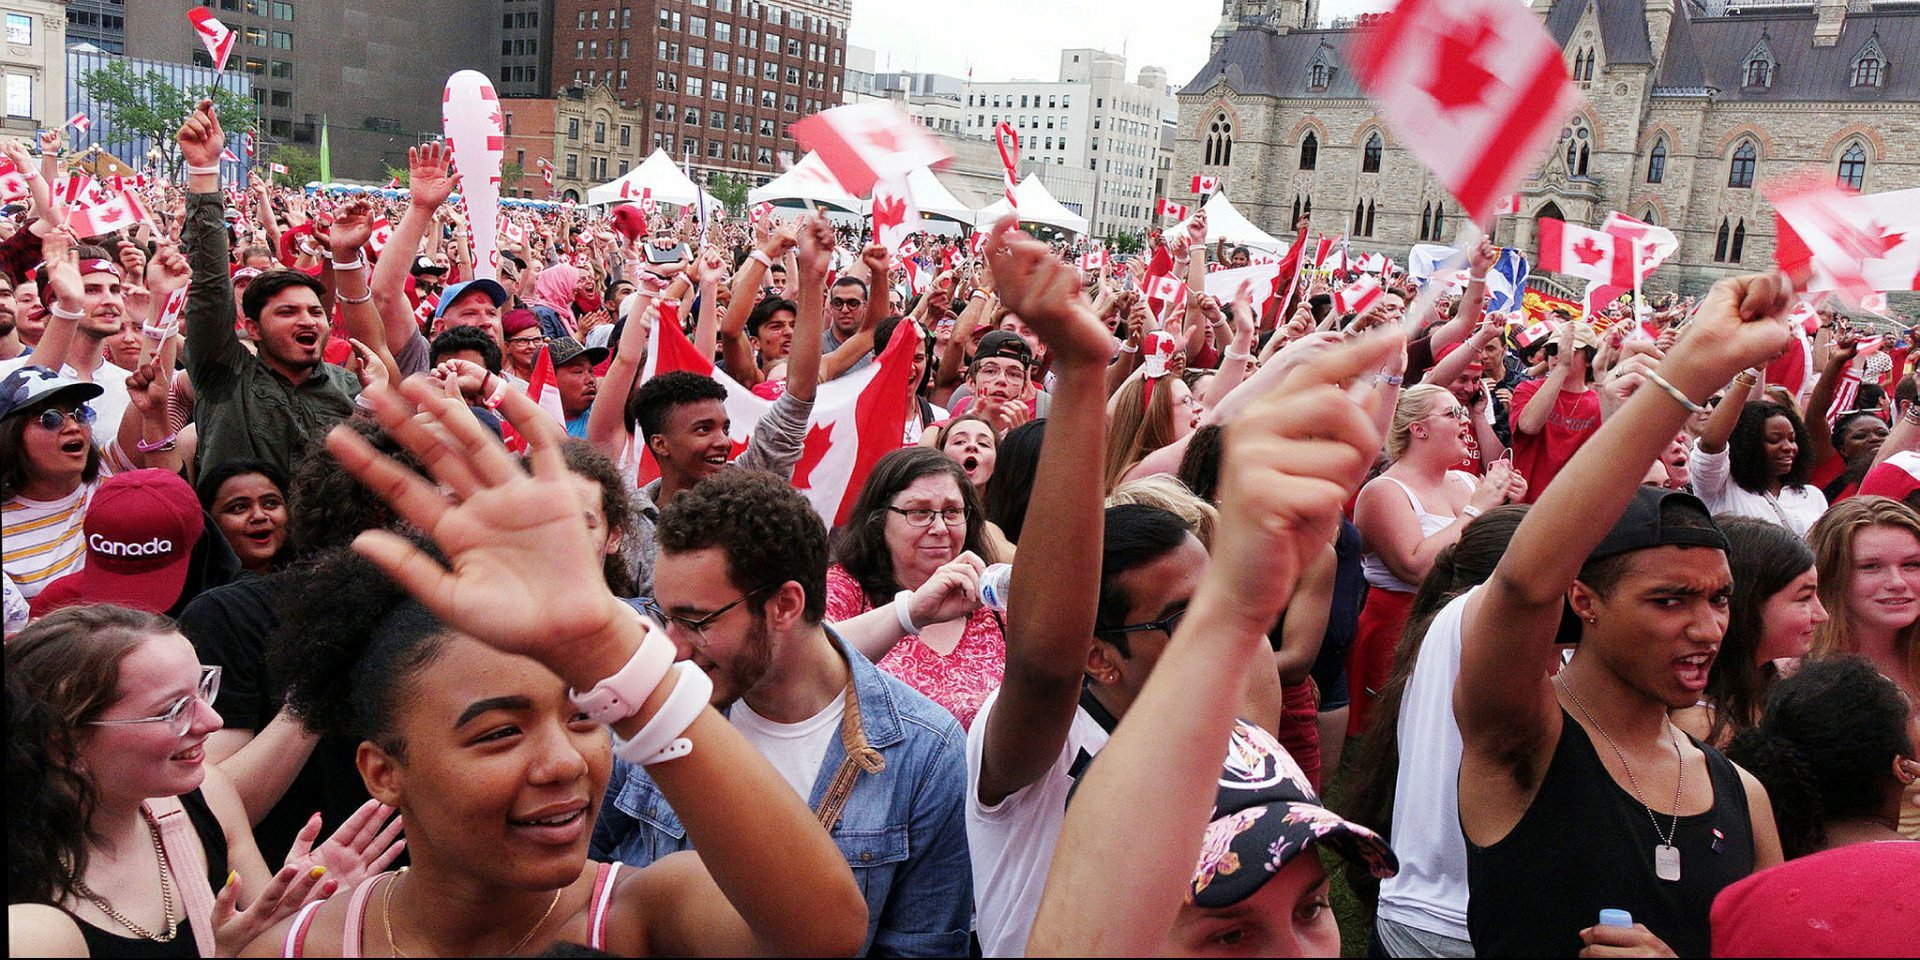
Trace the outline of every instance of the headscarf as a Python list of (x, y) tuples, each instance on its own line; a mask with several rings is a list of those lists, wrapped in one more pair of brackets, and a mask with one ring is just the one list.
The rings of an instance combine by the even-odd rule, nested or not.
[(581, 271), (570, 264), (562, 263), (543, 269), (535, 279), (532, 301), (555, 310), (568, 320), (572, 320), (572, 307)]

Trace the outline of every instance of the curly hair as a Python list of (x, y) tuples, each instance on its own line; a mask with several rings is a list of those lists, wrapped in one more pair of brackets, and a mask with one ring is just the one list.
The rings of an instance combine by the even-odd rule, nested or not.
[(710, 400), (726, 401), (726, 388), (713, 378), (686, 371), (669, 371), (658, 374), (639, 386), (629, 398), (625, 412), (628, 432), (638, 431), (643, 442), (663, 432), (672, 409), (680, 405)]
[(736, 587), (747, 590), (793, 581), (799, 583), (806, 595), (802, 618), (809, 624), (819, 623), (824, 617), (828, 555), (827, 530), (810, 503), (784, 479), (761, 471), (729, 468), (707, 478), (673, 500), (661, 513), (656, 528), (656, 543), (662, 556), (718, 547), (726, 559), (728, 575)]
[(1754, 775), (1763, 784), (1772, 803), (1784, 853), (1789, 859), (1817, 851), (1825, 846), (1827, 823), (1837, 819), (1880, 814), (1889, 792), (1898, 792), (1893, 777), (1893, 758), (1912, 755), (1914, 747), (1907, 729), (1908, 706), (1899, 688), (1861, 657), (1807, 661), (1795, 673), (1774, 685), (1758, 725), (1736, 735), (1726, 755)]
[(1035, 478), (1046, 427), (1046, 419), (1036, 419), (1011, 430), (998, 439), (995, 468), (986, 486), (985, 505), (988, 519), (995, 523), (1009, 541), (1017, 544), (1026, 514), (1030, 494)]
[[(346, 547), (336, 547), (282, 576), (275, 588), (275, 602), (283, 612), (283, 627), (268, 647), (268, 674), (286, 681), (286, 704), (315, 734), (373, 742), (391, 755), (404, 761), (405, 745), (397, 734), (396, 708), (405, 701), (413, 676), (437, 659), (451, 634), (435, 617), (371, 563)], [(431, 552), (431, 545), (422, 541), (416, 544)]]
[(1715, 518), (1729, 544), (1728, 559), (1733, 578), (1733, 591), (1728, 610), (1728, 622), (1719, 654), (1712, 665), (1704, 697), (1716, 707), (1708, 743), (1723, 743), (1727, 734), (1757, 723), (1772, 672), (1771, 665), (1756, 663), (1756, 655), (1766, 630), (1764, 611), (1767, 601), (1815, 566), (1813, 553), (1794, 532), (1773, 522), (1747, 517), (1727, 516)]
[(1730, 478), (1745, 491), (1758, 494), (1769, 493), (1775, 477), (1771, 464), (1765, 454), (1767, 424), (1772, 418), (1783, 417), (1791, 424), (1797, 449), (1793, 463), (1785, 475), (1777, 478), (1783, 486), (1800, 487), (1806, 485), (1814, 454), (1806, 426), (1795, 409), (1770, 401), (1751, 401), (1746, 403), (1728, 440)]
[(94, 789), (86, 774), (72, 767), (77, 732), (117, 702), (122, 658), (152, 637), (178, 633), (172, 621), (166, 617), (111, 604), (64, 607), (33, 622), (5, 645), (5, 665), (9, 704), (9, 902), (60, 902), (73, 878), (84, 873), (87, 846), (98, 839), (88, 831)]
[(962, 548), (991, 563), (994, 558), (984, 536), (984, 507), (961, 466), (940, 450), (916, 446), (890, 451), (874, 465), (844, 525), (833, 533), (833, 557), (860, 585), (869, 603), (877, 607), (891, 601), (903, 585), (896, 579), (893, 558), (886, 542), (885, 526), (892, 500), (910, 485), (927, 476), (946, 476), (955, 482), (968, 517)]
[[(287, 490), (289, 506), (288, 530), (293, 559), (300, 560), (349, 543), (363, 530), (392, 527), (397, 519), (387, 503), (344, 470), (324, 443), (314, 443), (296, 467)], [(391, 439), (378, 424), (364, 417), (352, 417), (341, 424), (361, 435), (379, 451), (416, 473), (426, 473), (416, 460)]]
[[(625, 544), (635, 535), (634, 526), (635, 509), (625, 480), (613, 462), (584, 440), (568, 439), (561, 448), (568, 469), (575, 474), (598, 484), (601, 490), (601, 509), (609, 533), (618, 532)], [(639, 593), (637, 580), (619, 551), (603, 557), (603, 571), (608, 587), (616, 596), (631, 597)], [(522, 458), (522, 467), (530, 467), (530, 458)]]

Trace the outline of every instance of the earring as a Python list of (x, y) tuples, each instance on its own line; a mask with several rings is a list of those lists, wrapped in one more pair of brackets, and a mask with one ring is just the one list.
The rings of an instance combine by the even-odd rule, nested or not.
[(1589, 625), (1593, 625), (1597, 624), (1597, 616), (1593, 615), (1589, 615), (1586, 620)]

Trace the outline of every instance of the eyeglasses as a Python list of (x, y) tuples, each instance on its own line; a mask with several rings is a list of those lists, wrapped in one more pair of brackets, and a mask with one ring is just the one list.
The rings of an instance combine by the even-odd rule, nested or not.
[(140, 718), (90, 721), (90, 725), (126, 725), (165, 722), (169, 731), (176, 736), (185, 736), (191, 728), (193, 719), (192, 707), (196, 698), (211, 707), (217, 697), (222, 671), (220, 666), (202, 666), (200, 679), (196, 691), (175, 701), (166, 712), (160, 715)]
[(642, 601), (642, 610), (671, 632), (677, 629), (697, 648), (705, 649), (707, 641), (704, 631), (706, 627), (738, 605), (776, 586), (769, 584), (748, 592), (731, 602), (698, 619), (676, 616), (668, 613), (652, 598)]
[(509, 337), (506, 342), (520, 344), (546, 344), (551, 342), (549, 337), (542, 336), (524, 336), (520, 337)]
[(1171, 636), (1176, 627), (1188, 612), (1188, 608), (1184, 607), (1179, 610), (1159, 620), (1110, 628), (1096, 628), (1094, 632), (1096, 636), (1116, 636), (1142, 632), (1161, 631)]
[(1464, 406), (1456, 404), (1450, 407), (1435, 409), (1428, 416), (1439, 416), (1459, 420), (1466, 420), (1469, 416), (1469, 410)]
[(830, 299), (830, 306), (835, 309), (855, 309), (865, 305), (865, 301), (860, 299), (835, 297)]
[(69, 418), (77, 425), (91, 427), (97, 420), (97, 412), (88, 405), (81, 405), (70, 411), (64, 411), (58, 408), (49, 408), (42, 411), (36, 421), (41, 428), (51, 432), (60, 430)]
[(968, 513), (965, 507), (951, 507), (939, 510), (920, 508), (905, 509), (888, 506), (887, 510), (902, 516), (910, 526), (917, 528), (929, 528), (936, 516), (941, 519), (946, 526), (950, 528), (963, 526), (967, 521)]

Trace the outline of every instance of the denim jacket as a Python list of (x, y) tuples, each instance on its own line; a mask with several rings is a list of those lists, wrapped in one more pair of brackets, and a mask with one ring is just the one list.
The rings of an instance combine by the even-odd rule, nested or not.
[[(963, 817), (966, 784), (965, 737), (954, 716), (899, 680), (881, 671), (827, 628), (827, 633), (848, 661), (867, 742), (885, 758), (882, 772), (859, 775), (832, 834), (862, 890), (869, 908), (868, 956), (965, 956), (971, 923), (972, 875)], [(592, 839), (592, 857), (641, 867), (674, 852), (691, 849), (684, 827), (644, 769), (616, 759)], [(830, 743), (807, 803), (817, 809), (846, 753), (838, 735)]]

